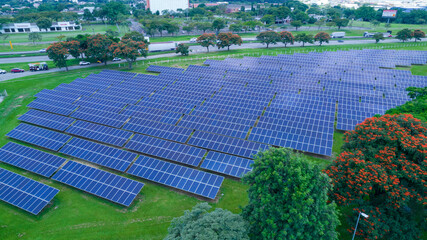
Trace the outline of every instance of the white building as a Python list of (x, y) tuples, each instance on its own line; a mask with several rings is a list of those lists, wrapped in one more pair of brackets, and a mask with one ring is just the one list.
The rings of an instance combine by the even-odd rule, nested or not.
[(147, 0), (146, 8), (151, 10), (152, 13), (159, 11), (161, 15), (163, 10), (171, 10), (176, 12), (179, 8), (180, 9), (184, 10), (189, 8), (190, 4), (189, 5), (189, 0)]
[[(35, 23), (12, 23), (10, 24), (4, 24), (2, 28), (0, 31), (2, 33), (20, 33), (39, 32), (46, 32), (45, 28), (41, 30)], [(53, 22), (51, 27), (48, 30), (48, 32), (61, 31), (72, 31), (79, 30), (81, 29), (81, 25), (76, 25), (75, 22)]]

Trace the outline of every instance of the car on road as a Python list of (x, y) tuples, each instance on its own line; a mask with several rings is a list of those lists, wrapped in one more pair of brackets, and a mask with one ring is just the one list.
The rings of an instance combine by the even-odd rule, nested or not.
[(196, 43), (197, 42), (197, 38), (191, 38), (190, 41), (190, 43)]
[(0, 74), (6, 74), (8, 72), (6, 70), (0, 69)]
[(40, 48), (39, 53), (46, 53), (46, 49), (44, 48), (45, 49), (41, 49)]
[(112, 61), (121, 61), (123, 59), (119, 58), (115, 57), (115, 59), (114, 57)]
[(17, 68), (13, 68), (11, 71), (11, 73), (17, 73), (24, 72), (24, 69)]
[(338, 40), (339, 43), (343, 43), (345, 41), (343, 40)]
[(86, 65), (90, 65), (90, 62), (84, 61), (80, 61), (79, 64), (81, 66)]

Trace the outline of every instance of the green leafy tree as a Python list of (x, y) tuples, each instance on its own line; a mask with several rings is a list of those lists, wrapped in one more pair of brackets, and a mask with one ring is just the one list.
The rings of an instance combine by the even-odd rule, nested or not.
[(229, 30), (233, 32), (239, 32), (243, 29), (243, 25), (240, 23), (235, 23), (237, 24), (232, 24), (229, 26)]
[(202, 47), (206, 47), (207, 48), (207, 52), (209, 52), (209, 47), (211, 46), (215, 46), (216, 42), (216, 38), (215, 34), (211, 33), (205, 33), (203, 34), (197, 38), (197, 43), (199, 43)]
[(406, 29), (401, 30), (397, 32), (396, 37), (396, 39), (398, 39), (402, 41), (403, 42), (407, 41), (408, 40), (412, 39), (413, 35), (412, 31), (406, 28)]
[(332, 21), (331, 22), (327, 22), (326, 25), (327, 27), (331, 28), (336, 26), (336, 23)]
[(314, 37), (314, 41), (319, 42), (319, 46), (320, 46), (324, 43), (329, 43), (329, 41), (331, 38), (329, 34), (325, 32), (321, 32), (317, 33)]
[(115, 31), (111, 30), (113, 29), (108, 29), (105, 34), (107, 36), (111, 38), (114, 38), (119, 36), (119, 32)]
[(219, 33), (217, 37), (217, 45), (218, 49), (227, 47), (228, 50), (230, 50), (230, 46), (233, 45), (239, 45), (239, 47), (242, 43), (242, 39), (239, 35), (228, 32), (229, 33)]
[(212, 28), (216, 31), (217, 35), (219, 33), (221, 29), (225, 28), (226, 26), (225, 20), (221, 18), (217, 18), (213, 21), (212, 26)]
[(183, 216), (173, 219), (169, 228), (168, 229), (168, 234), (164, 240), (202, 240), (225, 239), (230, 239), (249, 240), (247, 230), (247, 224), (240, 215), (231, 213), (230, 211), (218, 208), (211, 212), (208, 212), (211, 208), (207, 202), (196, 204), (191, 211), (187, 210), (185, 211)]
[(182, 43), (178, 44), (178, 45), (176, 49), (176, 53), (178, 54), (179, 53), (183, 56), (188, 56), (190, 51), (189, 50), (189, 46)]
[(208, 22), (197, 22), (196, 24), (196, 28), (200, 31), (202, 31), (204, 33), (208, 30), (212, 29), (212, 24)]
[(335, 203), (328, 203), (328, 192), (331, 188), (330, 179), (322, 173), (319, 165), (310, 163), (303, 155), (294, 153), (289, 149), (270, 148), (269, 150), (256, 154), (252, 170), (243, 177), (242, 181), (249, 185), (248, 193), (249, 202), (242, 212), (242, 216), (249, 224), (250, 235), (251, 239), (309, 239), (318, 240), (322, 239), (329, 240), (337, 239), (336, 227), (339, 223)]
[(123, 2), (119, 1), (110, 1), (102, 7), (103, 14), (111, 24), (116, 24), (118, 21), (120, 17), (120, 15), (129, 15), (129, 12), (127, 7)]
[(247, 21), (243, 23), (243, 28), (246, 30), (244, 31), (252, 30), (256, 30), (254, 29), (258, 26), (262, 26), (263, 25), (260, 21), (250, 20), (252, 21)]
[(280, 36), (282, 43), (284, 43), (286, 48), (287, 44), (292, 44), (293, 46), (295, 39), (295, 38), (291, 32), (287, 31), (283, 31), (281, 33), (280, 31)]
[(34, 46), (36, 41), (37, 42), (38, 42), (42, 40), (42, 35), (40, 33), (36, 32), (32, 32), (30, 33), (29, 33), (28, 37), (29, 41), (33, 42)]
[(132, 31), (132, 32), (127, 33), (122, 37), (122, 41), (124, 39), (128, 39), (138, 42), (146, 42), (146, 41), (143, 34), (136, 31)]
[(268, 48), (270, 44), (276, 44), (281, 40), (280, 36), (277, 32), (273, 31), (265, 31), (263, 32), (262, 32), (256, 37), (258, 41), (259, 41), (263, 44), (266, 44), (267, 49)]
[(263, 16), (260, 20), (260, 21), (265, 23), (267, 25), (274, 24), (275, 22), (275, 16), (274, 16), (270, 14), (267, 14)]
[(412, 114), (414, 117), (419, 119), (425, 122), (427, 122), (427, 87), (422, 88), (410, 87), (406, 89), (408, 92), (408, 96), (412, 97), (412, 101), (409, 101), (404, 104), (388, 110), (387, 109), (386, 114)]
[(167, 32), (170, 34), (172, 34), (172, 35), (178, 32), (179, 32), (180, 29), (178, 23), (174, 22), (168, 22), (165, 27)]
[(377, 44), (380, 40), (384, 40), (384, 37), (382, 33), (378, 33), (374, 34), (373, 38), (374, 38), (376, 42)]
[(335, 25), (339, 28), (337, 29), (341, 29), (341, 27), (347, 27), (349, 23), (349, 19), (345, 19), (337, 18), (333, 20), (335, 23)]
[(95, 19), (95, 18), (91, 12), (90, 13), (89, 9), (85, 9), (83, 15), (83, 19), (87, 21), (94, 21)]
[(107, 61), (111, 56), (111, 52), (110, 48), (109, 48), (113, 41), (106, 36), (101, 34), (96, 34), (89, 37), (88, 37), (87, 41), (88, 47), (86, 51), (86, 54), (91, 57), (97, 60), (103, 61), (105, 65), (107, 65)]
[(421, 38), (425, 38), (425, 33), (422, 31), (418, 29), (419, 30), (414, 30), (413, 34), (412, 34), (415, 40), (415, 43), (417, 40), (421, 41)]
[(65, 67), (68, 72), (67, 59), (69, 55), (69, 52), (67, 48), (63, 42), (56, 42), (58, 43), (54, 43), (49, 46), (46, 51), (49, 58), (50, 59), (54, 62), (55, 65), (59, 68)]
[(57, 36), (56, 37), (60, 43), (64, 38), (65, 40), (66, 36), (62, 34)]
[(354, 14), (357, 19), (361, 18), (362, 19), (365, 21), (370, 21), (376, 18), (376, 12), (374, 8), (367, 5), (363, 5), (356, 10)]
[(137, 42), (130, 39), (125, 39), (117, 43), (113, 43), (109, 48), (109, 52), (112, 52), (113, 57), (117, 57), (125, 59), (127, 61), (129, 70), (130, 69), (132, 69), (132, 65), (136, 60), (138, 56), (142, 56), (146, 57), (147, 55), (147, 49), (146, 51), (147, 46), (145, 42), (141, 41)]
[(296, 30), (299, 30), (297, 29), (303, 25), (304, 24), (300, 21), (298, 20), (294, 20), (296, 21), (292, 21), (291, 24), (290, 22), (291, 26), (295, 27)]
[(188, 35), (189, 34), (195, 29), (195, 24), (193, 23), (189, 23), (191, 24), (188, 24), (182, 27), (183, 31), (186, 31)]
[(384, 239), (399, 240), (421, 239), (422, 231), (426, 226), (424, 209), (427, 202), (425, 180), (427, 173), (427, 167), (425, 163), (427, 158), (427, 125), (411, 115), (386, 115), (367, 119), (353, 130), (345, 133), (341, 154), (324, 172), (332, 179), (333, 189), (329, 196), (340, 206), (353, 207), (354, 213), (349, 222), (349, 226), (355, 226), (358, 211), (368, 214), (369, 218), (361, 219), (357, 233), (360, 239)]
[(305, 43), (314, 43), (314, 40), (313, 35), (304, 33), (300, 33), (295, 36), (295, 41), (298, 42), (302, 43), (303, 48), (305, 45)]
[(380, 24), (381, 23), (377, 20), (373, 20), (370, 22), (374, 27), (378, 27)]
[(40, 29), (45, 29), (47, 31), (52, 26), (52, 22), (49, 18), (43, 17), (39, 18), (36, 22), (36, 24), (39, 28)]

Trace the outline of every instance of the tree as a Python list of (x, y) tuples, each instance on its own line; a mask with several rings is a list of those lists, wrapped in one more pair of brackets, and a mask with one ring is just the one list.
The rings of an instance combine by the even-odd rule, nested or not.
[(425, 33), (423, 31), (419, 30), (414, 30), (414, 32), (412, 33), (416, 43), (417, 40), (421, 41), (421, 38), (425, 38)]
[(268, 14), (264, 15), (260, 20), (260, 21), (265, 23), (267, 25), (274, 24), (276, 19), (275, 20), (275, 16)]
[(127, 33), (122, 37), (122, 41), (124, 39), (128, 39), (139, 42), (139, 41), (143, 41), (146, 42), (146, 41), (143, 34), (136, 31), (132, 31), (132, 32)]
[(181, 53), (182, 56), (188, 56), (189, 54), (189, 46), (182, 43), (178, 44), (178, 45), (176, 49), (176, 53), (178, 53), (176, 54)]
[(204, 33), (208, 30), (212, 29), (212, 24), (208, 22), (197, 22), (196, 24), (196, 28), (200, 31), (202, 31)]
[(413, 38), (411, 37), (413, 36), (411, 30), (410, 30), (406, 28), (407, 29), (404, 29), (400, 31), (398, 31), (396, 35), (396, 39), (398, 39), (402, 41), (403, 42), (404, 42)]
[(182, 27), (183, 31), (184, 31), (188, 32), (186, 33), (189, 34), (194, 30), (195, 26), (195, 24), (191, 23), (190, 24), (186, 24), (188, 25)]
[(36, 22), (36, 24), (41, 30), (44, 29), (47, 31), (52, 25), (52, 21), (48, 18), (44, 17), (39, 18)]
[(66, 46), (62, 42), (58, 42), (56, 43), (52, 43), (47, 49), (47, 54), (49, 58), (50, 59), (54, 62), (56, 66), (60, 68), (65, 67), (68, 72), (67, 59), (69, 55), (69, 52)]
[(168, 229), (168, 234), (164, 240), (185, 240), (208, 239), (234, 239), (249, 240), (247, 230), (247, 224), (240, 215), (231, 213), (230, 211), (218, 208), (211, 212), (208, 212), (211, 208), (208, 203), (204, 202), (196, 205), (191, 211), (187, 210), (185, 211), (183, 216), (173, 219), (169, 228)]
[(287, 44), (292, 44), (293, 46), (295, 39), (295, 38), (292, 34), (291, 32), (287, 31), (282, 31), (281, 33), (280, 31), (280, 36), (281, 40), (285, 45), (286, 48)]
[(237, 24), (232, 24), (229, 26), (229, 30), (233, 32), (239, 32), (243, 29), (243, 25), (240, 23), (235, 23)]
[(376, 42), (377, 44), (380, 40), (384, 40), (384, 38), (383, 33), (378, 33), (374, 34), (373, 38), (374, 38)]
[(295, 41), (298, 42), (302, 42), (303, 46), (302, 44), (303, 48), (305, 45), (305, 43), (312, 43), (314, 42), (313, 35), (304, 33), (300, 33), (295, 36)]
[(297, 29), (303, 25), (301, 21), (297, 20), (293, 21), (290, 23), (293, 27), (295, 27), (296, 30), (299, 30)]
[(88, 47), (86, 51), (87, 55), (97, 60), (103, 61), (106, 66), (108, 58), (110, 58), (111, 54), (110, 48), (109, 48), (112, 43), (111, 38), (110, 40), (107, 36), (100, 34), (96, 34), (89, 37), (88, 38)]
[(174, 22), (167, 22), (167, 25), (166, 23), (165, 27), (168, 33), (173, 35), (175, 33), (179, 32), (180, 29), (178, 23)]
[(230, 46), (233, 45), (239, 45), (239, 47), (242, 43), (242, 39), (239, 35), (228, 32), (229, 33), (219, 33), (217, 37), (217, 43), (218, 49), (227, 47), (228, 50), (230, 50)]
[(68, 51), (70, 54), (72, 56), (77, 59), (79, 58), (82, 51), (80, 47), (80, 42), (75, 40), (71, 40), (64, 43), (64, 46), (67, 47)]
[[(354, 207), (354, 211), (361, 211), (369, 215), (369, 218), (361, 219), (357, 233), (361, 239), (396, 239), (407, 240), (420, 238), (421, 229), (425, 228), (425, 222), (424, 207), (426, 203), (425, 186), (425, 177), (427, 173), (427, 166), (425, 162), (427, 158), (427, 125), (411, 115), (386, 115), (379, 117), (368, 118), (362, 123), (356, 126), (355, 130), (345, 133), (345, 142), (342, 148), (342, 152), (324, 172), (331, 178), (334, 188), (330, 196), (338, 205)], [(350, 226), (355, 226), (355, 217), (349, 221)]]
[(331, 22), (327, 22), (326, 25), (327, 26), (330, 28), (334, 27), (335, 25), (336, 27), (336, 23), (332, 21)]
[(215, 34), (211, 33), (205, 33), (198, 37), (196, 41), (203, 47), (205, 47), (207, 48), (207, 52), (209, 52), (209, 47), (211, 46), (215, 46), (216, 42), (216, 38)]
[(328, 43), (331, 38), (329, 34), (325, 32), (321, 32), (317, 33), (314, 37), (314, 41), (315, 41), (319, 42), (319, 46), (321, 46), (323, 42)]
[(349, 19), (344, 19), (339, 18), (332, 20), (336, 23), (334, 24), (339, 28), (337, 29), (341, 29), (341, 27), (345, 27), (348, 26), (349, 22)]
[(314, 24), (318, 26), (318, 30), (320, 30), (321, 26), (323, 26), (325, 23), (325, 19), (321, 19), (321, 20), (316, 21)]
[(260, 40), (262, 44), (266, 44), (267, 49), (268, 48), (270, 44), (276, 44), (281, 40), (280, 36), (277, 32), (273, 31), (265, 31), (263, 32), (262, 32), (256, 37), (259, 42)]
[(380, 24), (381, 23), (377, 20), (373, 20), (370, 22), (374, 27), (378, 27)]
[(356, 10), (354, 14), (357, 19), (361, 18), (362, 19), (365, 21), (369, 21), (375, 19), (376, 15), (376, 12), (374, 8), (367, 5), (363, 5)]
[(36, 32), (32, 32), (30, 33), (29, 33), (28, 37), (29, 41), (32, 41), (35, 46), (35, 42), (41, 41), (42, 39), (42, 35), (40, 33)]
[[(146, 43), (143, 41), (134, 41), (130, 39), (124, 39), (118, 43), (113, 43), (109, 48), (109, 52), (112, 52), (113, 57), (116, 57), (123, 58), (127, 61), (129, 70), (130, 69), (132, 69), (132, 65), (136, 60), (138, 56), (142, 56), (146, 57), (147, 56)], [(106, 61), (108, 59), (105, 59), (105, 63)]]
[(83, 18), (84, 20), (89, 21), (94, 21), (95, 19), (95, 18), (91, 12), (90, 13), (89, 9), (84, 9)]
[(57, 36), (56, 37), (60, 43), (64, 38), (65, 40), (66, 36), (62, 34)]
[(113, 29), (108, 29), (105, 34), (107, 36), (111, 38), (114, 38), (119, 36), (119, 32), (115, 31), (111, 30)]
[(310, 163), (303, 155), (294, 153), (289, 149), (270, 148), (269, 150), (256, 154), (252, 170), (243, 177), (242, 181), (249, 185), (248, 193), (249, 202), (242, 212), (243, 218), (248, 222), (251, 239), (326, 239), (337, 239), (336, 227), (339, 223), (335, 203), (328, 203), (328, 192), (331, 188), (330, 179), (322, 173), (319, 165)]
[(427, 122), (427, 87), (422, 88), (410, 87), (406, 89), (408, 92), (408, 96), (412, 97), (412, 101), (407, 102), (402, 105), (390, 109), (386, 111), (386, 114), (410, 114), (414, 116), (416, 118), (421, 120), (425, 122)]
[(216, 31), (216, 34), (218, 34), (220, 30), (226, 27), (226, 25), (225, 20), (220, 18), (216, 18), (213, 22), (212, 24), (212, 28)]
[(118, 1), (110, 1), (102, 7), (103, 14), (111, 24), (116, 24), (120, 17), (120, 15), (127, 15), (130, 13), (129, 12), (126, 5), (122, 2)]

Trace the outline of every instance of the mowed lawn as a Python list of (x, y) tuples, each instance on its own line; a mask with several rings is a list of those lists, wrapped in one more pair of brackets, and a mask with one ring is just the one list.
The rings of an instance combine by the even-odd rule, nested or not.
[[(0, 202), (0, 239), (145, 239), (162, 239), (166, 234), (167, 228), (173, 218), (181, 215), (200, 201), (196, 198), (144, 180), (133, 178), (146, 184), (138, 197), (130, 208), (126, 208), (43, 177), (0, 163), (0, 167), (7, 169), (47, 184), (60, 190), (59, 194), (55, 197), (53, 203), (38, 216), (34, 216), (6, 203)], [(26, 105), (34, 99), (33, 95), (45, 88), (51, 89), (62, 83), (68, 83), (79, 77), (83, 77), (100, 71), (105, 67), (92, 68), (30, 76), (0, 83), (0, 91), (7, 89), (9, 95), (0, 105), (0, 147), (10, 140), (3, 136), (19, 124), (18, 117), (27, 111)], [(246, 192), (247, 186), (239, 181), (228, 179), (223, 182), (218, 201), (210, 204), (215, 208), (220, 207), (237, 213), (241, 211), (240, 207), (244, 206), (248, 201)], [(161, 65), (180, 67), (186, 67), (190, 64), (202, 64), (204, 60), (194, 60), (188, 61), (180, 57), (183, 61), (178, 62), (162, 63)], [(336, 132), (334, 136), (334, 155), (337, 155), (343, 142), (342, 138), (343, 133)], [(340, 239), (352, 239), (346, 230), (345, 216), (341, 216), (342, 224), (338, 229), (341, 234)], [(310, 156), (311, 160), (325, 167), (330, 163), (331, 159), (317, 158)], [(427, 66), (415, 66), (411, 69), (415, 73), (427, 75)], [(145, 72), (146, 65), (139, 64), (131, 71), (140, 73)], [(118, 65), (107, 65), (107, 68), (117, 69)], [(274, 50), (266, 50), (261, 53), (274, 53)], [(214, 53), (218, 55), (227, 56), (226, 53)], [(123, 175), (132, 178), (128, 175)]]

